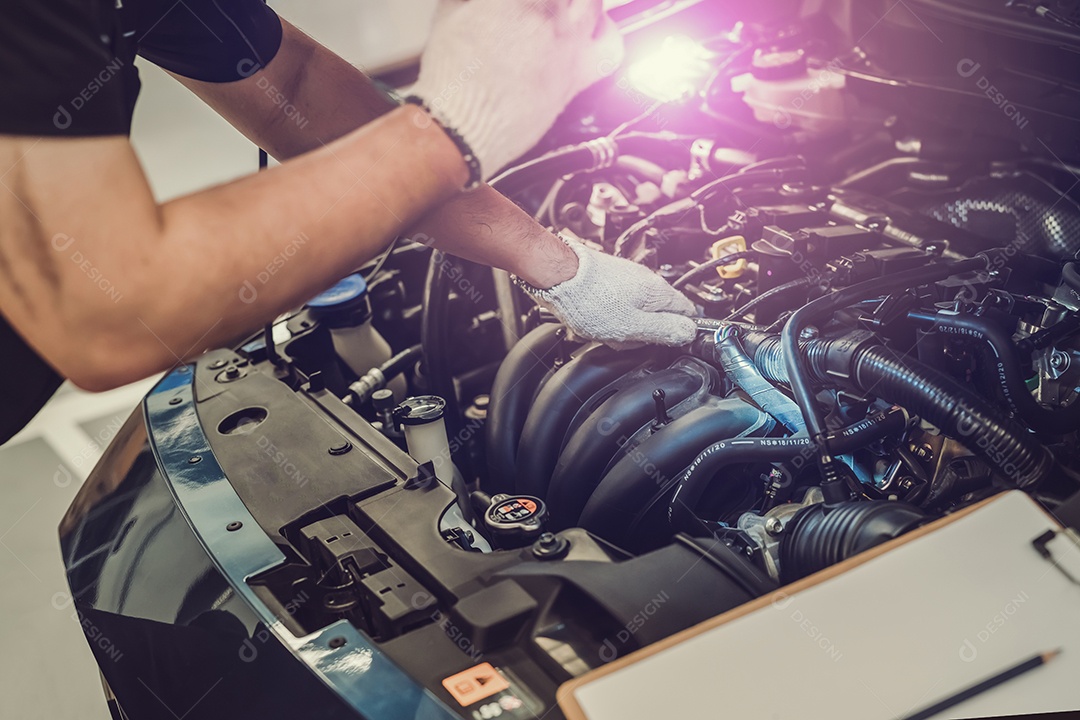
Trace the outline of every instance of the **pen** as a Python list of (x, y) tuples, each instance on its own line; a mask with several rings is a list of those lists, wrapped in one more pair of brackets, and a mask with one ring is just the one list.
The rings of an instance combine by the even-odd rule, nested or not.
[(982, 681), (972, 685), (948, 697), (911, 714), (905, 716), (900, 720), (925, 720), (951, 707), (986, 691), (1011, 679), (1045, 664), (1061, 653), (1061, 649), (1057, 649), (1038, 654), (1022, 662), (1000, 672)]

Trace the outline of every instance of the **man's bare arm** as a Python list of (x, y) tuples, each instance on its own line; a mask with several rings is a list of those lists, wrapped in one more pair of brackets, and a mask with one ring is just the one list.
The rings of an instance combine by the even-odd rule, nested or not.
[(363, 263), (429, 209), (457, 195), (468, 173), (457, 148), (418, 108), (406, 106), (284, 166), (161, 205), (156, 204), (127, 138), (40, 139), (0, 136), (0, 310), (22, 336), (61, 373), (87, 389), (102, 390), (144, 377), (227, 341), (319, 292), (349, 269)]
[[(283, 161), (316, 149), (397, 107), (360, 71), (284, 20), (282, 44), (273, 61), (244, 81), (220, 84), (177, 78), (272, 156)], [(464, 258), (512, 271), (538, 287), (549, 287), (574, 275), (578, 259), (565, 246), (510, 201), (486, 185), (474, 191), (457, 195), (431, 212), (408, 233), (423, 233), (439, 248)], [(424, 173), (422, 165), (415, 172)]]

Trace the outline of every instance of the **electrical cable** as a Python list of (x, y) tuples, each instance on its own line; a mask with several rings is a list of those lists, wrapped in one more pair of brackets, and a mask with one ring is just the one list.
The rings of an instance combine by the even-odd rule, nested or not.
[(396, 236), (378, 258), (372, 270), (366, 275), (364, 279), (366, 283), (370, 283), (379, 273), (394, 250), (398, 241)]
[(753, 309), (762, 303), (777, 296), (795, 289), (813, 286), (825, 278), (816, 278), (805, 276), (773, 288), (757, 296), (725, 317), (723, 321), (734, 321), (742, 318)]
[(708, 261), (698, 265), (685, 273), (672, 283), (672, 287), (676, 289), (681, 289), (692, 280), (719, 267), (725, 266), (744, 259), (756, 259), (757, 255), (756, 251), (742, 251), (712, 259)]

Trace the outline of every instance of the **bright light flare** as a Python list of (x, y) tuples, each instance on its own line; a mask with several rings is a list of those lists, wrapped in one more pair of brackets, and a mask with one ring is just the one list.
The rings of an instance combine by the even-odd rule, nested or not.
[(626, 74), (627, 79), (634, 88), (653, 99), (663, 102), (676, 100), (699, 89), (710, 72), (713, 54), (698, 42), (686, 36), (669, 36), (655, 49), (629, 65)]

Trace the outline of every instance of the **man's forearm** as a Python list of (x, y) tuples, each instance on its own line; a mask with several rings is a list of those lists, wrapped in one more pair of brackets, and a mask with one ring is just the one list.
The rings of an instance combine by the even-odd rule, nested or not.
[(364, 73), (287, 22), (282, 20), (282, 42), (277, 54), (267, 65), (245, 79), (227, 83), (209, 83), (173, 75), (176, 79), (190, 89), (246, 136), (280, 162), (320, 148), (387, 113), (397, 106)]
[[(448, 136), (426, 122), (422, 109), (403, 107), (330, 145), (283, 166), (157, 206), (129, 144), (124, 137), (27, 141), (0, 137), (0, 159), (15, 167), (5, 182), (11, 192), (0, 193), (0, 267), (0, 308), (16, 330), (60, 371), (87, 389), (104, 389), (145, 376), (228, 341), (309, 298), (370, 257), (430, 208), (457, 193), (468, 177), (464, 161)], [(402, 171), (402, 165), (427, 168), (419, 178)], [(53, 190), (65, 186), (63, 202), (54, 201)]]
[[(278, 160), (286, 160), (321, 147), (396, 107), (362, 72), (284, 21), (282, 46), (274, 60), (253, 77), (243, 81), (221, 85), (181, 79), (215, 109)], [(406, 234), (425, 236), (435, 246), (454, 255), (513, 272), (537, 287), (549, 287), (574, 275), (578, 258), (518, 207), (490, 187), (483, 186), (471, 192), (460, 194), (431, 211)]]

